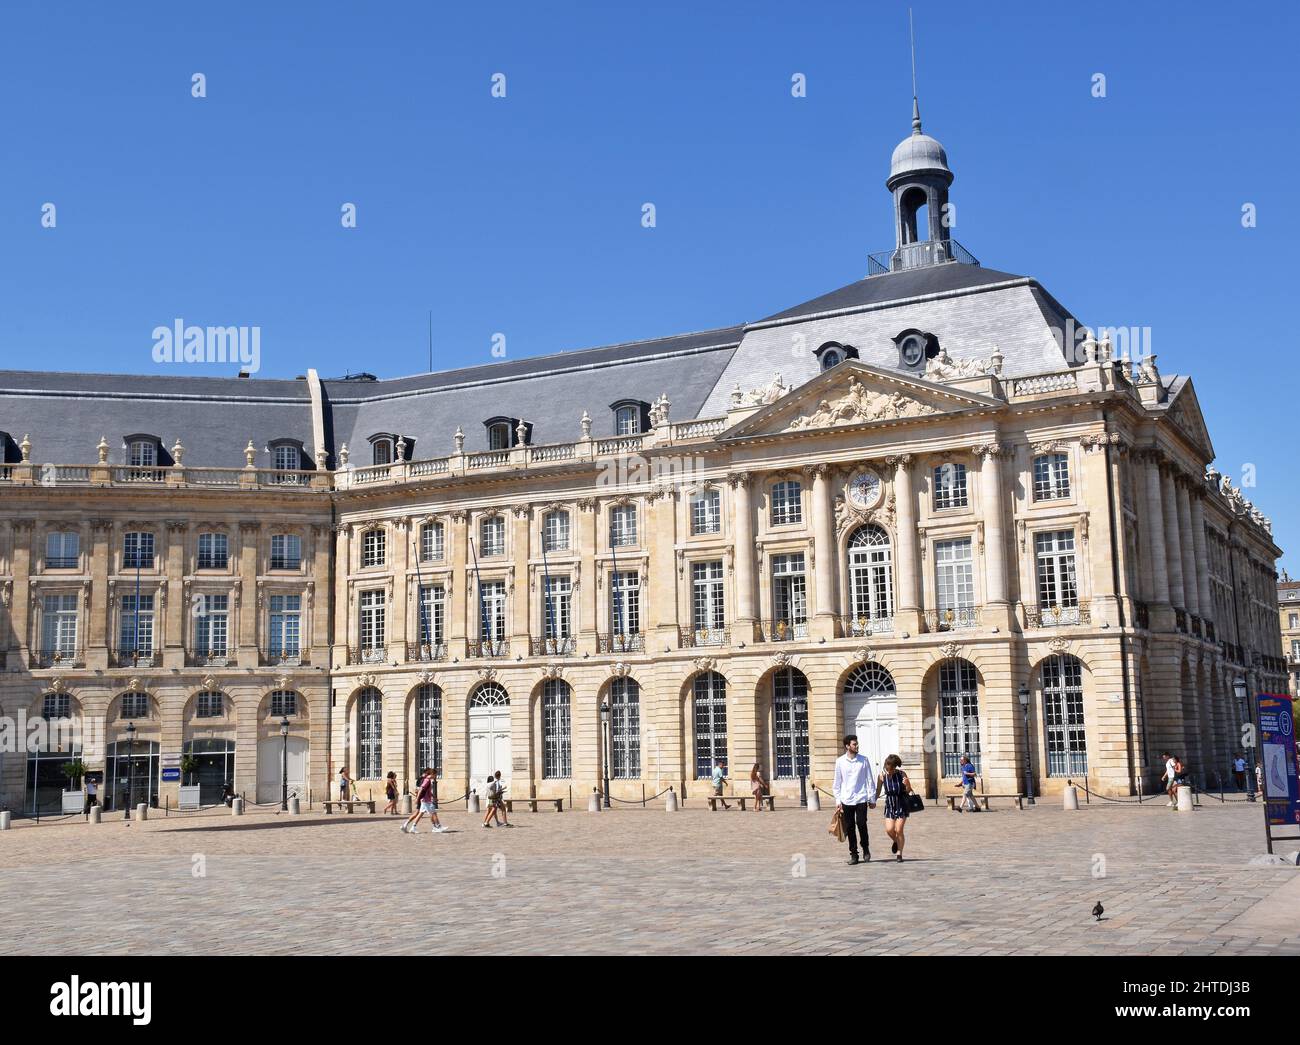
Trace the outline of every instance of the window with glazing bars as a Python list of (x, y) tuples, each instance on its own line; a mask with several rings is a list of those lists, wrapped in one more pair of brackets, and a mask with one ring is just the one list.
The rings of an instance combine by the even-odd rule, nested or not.
[(359, 601), (359, 643), (362, 651), (382, 649), (386, 644), (385, 593), (382, 589), (361, 591)]
[(504, 581), (483, 581), (480, 626), (480, 633), (485, 626), (486, 634), (479, 634), (482, 640), (500, 641), (506, 639), (506, 594)]
[(301, 651), (301, 596), (294, 594), (270, 595), (269, 606), (269, 652), (272, 657), (298, 656)]
[(727, 759), (726, 683), (722, 676), (714, 672), (703, 672), (695, 676), (693, 689), (696, 777), (700, 779), (709, 779), (716, 761)]
[(501, 516), (494, 516), (480, 520), (480, 543), (479, 554), (484, 557), (501, 556), (505, 554), (505, 519)]
[(430, 683), (419, 686), (417, 693), (416, 711), (417, 715), (417, 769), (432, 768), (437, 769), (441, 768), (442, 740), (440, 725), (442, 706), (442, 692), (439, 686)]
[(637, 528), (636, 505), (622, 505), (613, 507), (610, 512), (610, 541), (611, 547), (632, 547), (637, 545)]
[(43, 600), (42, 628), (43, 632), (43, 647), (46, 651), (69, 655), (75, 653), (77, 646), (78, 616), (78, 596), (74, 594), (46, 595)]
[(1068, 454), (1059, 452), (1036, 455), (1033, 462), (1034, 501), (1067, 498), (1070, 494), (1070, 483)]
[(772, 485), (770, 499), (772, 525), (796, 524), (802, 522), (801, 495), (801, 483), (797, 481), (781, 481)]
[(124, 656), (135, 654), (143, 656), (152, 656), (154, 631), (153, 625), (154, 599), (153, 594), (141, 594), (138, 598), (132, 593), (121, 596), (120, 635), (119, 652)]
[(443, 541), (443, 525), (436, 522), (422, 525), (420, 532), (420, 559), (424, 562), (431, 562), (440, 561), (444, 558)]
[(44, 695), (42, 703), (42, 717), (48, 721), (71, 717), (71, 703), (69, 694), (48, 693)]
[(571, 775), (570, 687), (566, 681), (551, 678), (544, 683), (542, 704), (543, 722), (543, 779), (568, 779)]
[(871, 525), (857, 529), (849, 540), (850, 608), (853, 619), (883, 619), (892, 617), (894, 611), (892, 581), (892, 550), (889, 536), (879, 526)]
[(197, 568), (202, 569), (225, 569), (228, 564), (228, 536), (223, 533), (201, 533), (198, 538), (198, 559)]
[(279, 690), (272, 693), (271, 697), (270, 714), (276, 718), (294, 717), (298, 714), (297, 703), (297, 692), (290, 690)]
[(382, 697), (378, 690), (367, 688), (358, 699), (358, 754), (357, 779), (378, 779), (383, 777), (382, 762)]
[(424, 585), (419, 588), (417, 610), (419, 617), (418, 624), (420, 644), (436, 646), (444, 642), (445, 604), (445, 588), (441, 585)]
[(965, 464), (952, 462), (944, 462), (933, 469), (933, 502), (935, 510), (962, 508), (968, 506), (967, 471)]
[(572, 585), (569, 576), (553, 576), (543, 578), (543, 605), (542, 605), (544, 637), (549, 640), (569, 639), (572, 635)]
[(1038, 597), (1040, 610), (1049, 610), (1055, 607), (1075, 609), (1078, 605), (1074, 535), (1072, 530), (1035, 533), (1035, 541), (1038, 581)]
[(957, 659), (947, 659), (940, 665), (939, 688), (939, 705), (942, 741), (942, 775), (946, 777), (959, 776), (962, 755), (968, 755), (976, 769), (980, 771), (980, 736), (978, 716), (978, 678), (974, 666), (968, 661)]
[(803, 553), (774, 555), (771, 562), (772, 578), (773, 621), (791, 627), (807, 625), (806, 579)]
[(273, 466), (275, 470), (288, 471), (300, 469), (302, 461), (300, 449), (296, 446), (288, 445), (279, 445), (273, 449)]
[(363, 534), (362, 543), (362, 567), (384, 566), (386, 554), (386, 533), (380, 529), (370, 529)]
[(1048, 761), (1048, 776), (1055, 777), (1086, 774), (1087, 770), (1087, 749), (1084, 719), (1081, 663), (1073, 656), (1058, 654), (1048, 658), (1042, 665), (1044, 711)]
[(130, 692), (122, 695), (120, 705), (120, 718), (125, 719), (138, 719), (148, 717), (148, 694), (141, 692)]
[(625, 406), (619, 408), (616, 413), (616, 436), (639, 434), (641, 427), (641, 412), (639, 408), (634, 406)]
[(157, 445), (150, 440), (133, 441), (129, 447), (128, 463), (132, 467), (154, 467), (157, 463)]
[(193, 618), (195, 631), (195, 651), (198, 655), (206, 657), (219, 657), (228, 655), (229, 621), (229, 596), (222, 594), (202, 594), (195, 605), (196, 611)]
[[(772, 686), (775, 777), (779, 779), (792, 779), (808, 773), (808, 758), (807, 680), (801, 671), (786, 667), (777, 671), (772, 675)], [(803, 711), (798, 711), (795, 705), (801, 703)]]
[(290, 534), (278, 534), (271, 537), (271, 555), (270, 568), (274, 570), (296, 570), (300, 568), (301, 562), (301, 539), (298, 535)]
[(209, 691), (198, 694), (196, 701), (196, 717), (204, 718), (222, 717), (224, 709), (223, 693)]
[(79, 565), (79, 534), (74, 531), (60, 531), (47, 534), (45, 565), (47, 569), (73, 569)]
[(543, 545), (547, 552), (567, 551), (570, 546), (570, 521), (568, 512), (558, 510), (547, 513), (543, 519)]
[(723, 581), (723, 565), (721, 561), (693, 562), (692, 567), (693, 590), (692, 617), (694, 630), (698, 632), (724, 628), (725, 624)]
[(618, 779), (638, 779), (641, 773), (640, 698), (639, 684), (630, 677), (615, 678), (611, 683), (609, 696), (610, 708), (611, 754), (613, 778)]
[(637, 634), (640, 630), (640, 608), (639, 603), (640, 581), (639, 573), (635, 571), (619, 571), (611, 574), (610, 601), (610, 633), (616, 636)]
[(154, 557), (154, 534), (150, 532), (132, 532), (124, 534), (124, 569), (152, 569)]
[(969, 537), (951, 540), (934, 542), (937, 606), (940, 611), (974, 608), (974, 587), (972, 561), (972, 542)]
[(720, 490), (710, 489), (696, 494), (691, 501), (691, 534), (714, 534), (720, 532)]

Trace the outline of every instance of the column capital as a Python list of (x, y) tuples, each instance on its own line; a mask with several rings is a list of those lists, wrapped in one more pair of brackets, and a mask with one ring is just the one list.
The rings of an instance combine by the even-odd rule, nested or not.
[(978, 444), (971, 447), (970, 452), (975, 456), (983, 460), (992, 460), (1008, 452), (1008, 447), (1003, 444), (994, 442), (990, 443)]
[(833, 470), (833, 466), (824, 462), (802, 466), (801, 471), (804, 476), (815, 480), (829, 478)]
[(747, 489), (753, 480), (753, 477), (748, 473), (728, 473), (726, 477), (726, 482), (734, 489)]
[(904, 470), (909, 470), (915, 459), (913, 454), (909, 453), (890, 455), (885, 458), (887, 464), (893, 467)]

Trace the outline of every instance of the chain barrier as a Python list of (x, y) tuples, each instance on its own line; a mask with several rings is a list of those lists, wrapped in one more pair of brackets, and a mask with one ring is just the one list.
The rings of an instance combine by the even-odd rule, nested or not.
[(613, 802), (632, 805), (643, 805), (659, 798), (674, 789), (670, 786), (659, 793), (642, 799), (624, 800), (611, 795), (607, 797), (599, 788), (593, 789), (593, 792), (602, 798), (607, 798)]

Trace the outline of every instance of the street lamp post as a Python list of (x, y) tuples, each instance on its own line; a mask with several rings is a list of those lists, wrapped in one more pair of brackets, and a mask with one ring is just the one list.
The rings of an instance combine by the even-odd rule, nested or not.
[[(1251, 733), (1254, 734), (1254, 717), (1250, 710), (1248, 700), (1248, 691), (1245, 679), (1240, 676), (1234, 678), (1233, 687), (1234, 695), (1238, 703), (1241, 721), (1249, 721), (1252, 726)], [(1255, 803), (1255, 757), (1247, 761), (1247, 801)], [(1252, 735), (1250, 753), (1256, 757), (1257, 745), (1256, 738)]]
[(610, 730), (610, 708), (608, 698), (602, 702), (600, 709), (600, 715), (604, 740), (604, 756), (603, 760), (604, 776), (604, 806), (607, 810), (610, 806), (610, 787), (609, 764)]
[(287, 758), (287, 741), (290, 724), (286, 714), (280, 721), (280, 732), (282, 739), (282, 795), (281, 812), (288, 812)]
[(1024, 726), (1025, 746), (1025, 784), (1027, 801), (1029, 805), (1035, 805), (1032, 775), (1032, 762), (1030, 744), (1029, 715), (1029, 703), (1030, 693), (1027, 685), (1022, 683), (1018, 690), (1018, 699), (1022, 709)]
[(806, 714), (807, 710), (807, 699), (799, 695), (793, 702), (793, 712), (795, 716), (796, 736), (799, 743), (796, 749), (800, 786), (800, 801), (801, 807), (807, 807), (806, 777), (807, 773), (807, 751), (808, 735)]
[(441, 712), (439, 704), (434, 703), (432, 711), (433, 739), (433, 764), (435, 783), (440, 773), (440, 760), (441, 738), (440, 734), (441, 726)]
[(134, 722), (128, 722), (126, 729), (128, 740), (128, 787), (125, 805), (124, 820), (131, 820), (131, 807), (133, 799), (133, 783), (134, 771), (133, 746), (136, 729)]

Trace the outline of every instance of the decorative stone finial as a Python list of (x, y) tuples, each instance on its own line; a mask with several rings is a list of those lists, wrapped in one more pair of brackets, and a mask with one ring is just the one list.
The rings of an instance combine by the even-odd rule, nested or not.
[(671, 402), (666, 392), (661, 395), (659, 402), (660, 409), (659, 414), (659, 424), (667, 424), (669, 421), (669, 415)]
[(582, 440), (590, 440), (591, 436), (592, 419), (584, 408), (580, 421), (581, 433)]
[(730, 405), (732, 409), (737, 409), (741, 407), (743, 401), (744, 395), (738, 382), (734, 387), (730, 394)]
[(343, 443), (340, 448), (338, 454), (338, 462), (341, 469), (348, 469), (350, 452), (347, 444)]
[(464, 452), (464, 446), (465, 436), (459, 424), (454, 434), (455, 453), (460, 454)]
[(521, 418), (516, 427), (515, 433), (516, 437), (516, 443), (523, 446), (527, 441), (527, 425)]
[(253, 442), (250, 438), (244, 450), (246, 461), (246, 468), (253, 469), (255, 465), (256, 450)]
[(1110, 362), (1113, 357), (1113, 346), (1109, 330), (1104, 330), (1102, 338), (1099, 347), (1099, 359), (1103, 362)]
[(328, 457), (327, 451), (322, 446), (315, 451), (315, 459), (317, 470), (324, 471), (326, 468)]
[(396, 459), (399, 463), (405, 460), (405, 454), (407, 447), (407, 443), (404, 437), (399, 435), (395, 445), (396, 455)]
[(101, 436), (101, 439), (97, 445), (98, 461), (99, 464), (106, 464), (108, 460), (109, 446), (105, 436)]
[(185, 449), (178, 436), (172, 448), (172, 456), (176, 466), (181, 466), (183, 463), (183, 457)]
[(31, 443), (29, 435), (25, 434), (19, 445), (21, 452), (21, 459), (24, 464), (30, 462)]
[(989, 360), (989, 372), (996, 376), (1000, 376), (1002, 371), (1004, 361), (1004, 357), (999, 348), (995, 346)]

